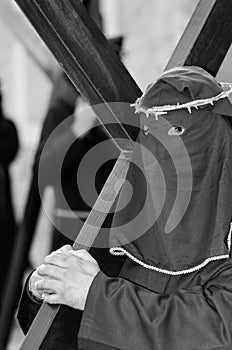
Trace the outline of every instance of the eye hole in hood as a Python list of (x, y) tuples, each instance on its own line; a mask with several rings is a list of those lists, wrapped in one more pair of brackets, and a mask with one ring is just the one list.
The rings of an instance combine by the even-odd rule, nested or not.
[(173, 136), (179, 136), (183, 135), (184, 131), (185, 133), (185, 128), (182, 126), (175, 126), (171, 128), (170, 128), (168, 132), (168, 135)]

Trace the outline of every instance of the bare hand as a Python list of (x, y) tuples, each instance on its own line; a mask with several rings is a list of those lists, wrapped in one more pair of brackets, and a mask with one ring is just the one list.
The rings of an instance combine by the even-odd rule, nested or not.
[[(41, 274), (40, 276), (39, 271), (40, 265), (33, 273), (30, 278), (29, 283), (29, 289), (36, 298), (43, 299), (43, 291), (38, 289), (37, 286), (37, 282), (40, 281), (41, 281)], [(67, 252), (73, 249), (72, 248), (70, 245), (66, 245), (54, 252), (54, 253), (63, 252)], [(51, 295), (52, 291), (46, 290), (47, 293)]]
[(88, 292), (94, 278), (100, 270), (96, 260), (85, 250), (74, 251), (71, 246), (64, 246), (64, 247), (56, 251), (45, 257), (44, 264), (39, 266), (32, 276), (30, 283), (32, 289), (34, 285), (33, 294), (37, 293), (39, 296), (43, 296), (45, 301), (51, 304), (63, 304), (80, 310), (84, 310)]

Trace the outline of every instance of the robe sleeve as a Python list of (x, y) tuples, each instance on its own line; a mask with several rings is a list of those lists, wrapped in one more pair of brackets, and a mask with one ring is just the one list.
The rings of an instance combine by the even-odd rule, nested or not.
[[(41, 346), (40, 345), (40, 350), (62, 350), (66, 349), (71, 350), (78, 350), (77, 337), (78, 337), (79, 327), (81, 322), (82, 312), (78, 310), (62, 305), (57, 316), (49, 329), (47, 334)], [(28, 287), (29, 276), (24, 288), (21, 298), (17, 316), (18, 321), (25, 335), (27, 333), (41, 305), (31, 294)]]
[(159, 294), (121, 278), (111, 278), (100, 272), (96, 277), (90, 289), (81, 325), (78, 344), (81, 349), (88, 350), (133, 350), (137, 349), (144, 350), (213, 350), (231, 350), (232, 318), (232, 263), (222, 263), (222, 268), (203, 285), (196, 285), (190, 289), (178, 289), (169, 294)]
[(30, 274), (26, 281), (24, 289), (21, 296), (19, 307), (17, 315), (17, 318), (21, 328), (22, 328), (24, 334), (26, 334), (30, 327), (38, 311), (42, 304), (42, 302), (39, 302), (35, 297), (34, 299), (29, 291), (29, 284), (28, 282), (30, 278), (31, 274)]

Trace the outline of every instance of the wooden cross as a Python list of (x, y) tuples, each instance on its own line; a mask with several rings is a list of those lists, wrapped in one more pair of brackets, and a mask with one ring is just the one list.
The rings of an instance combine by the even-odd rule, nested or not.
[[(107, 107), (107, 102), (133, 102), (142, 93), (125, 68), (112, 51), (103, 35), (89, 17), (80, 0), (62, 0), (58, 1), (48, 0), (15, 0), (55, 56), (62, 67), (69, 76), (76, 87), (92, 106), (101, 102), (106, 104), (106, 115), (114, 121), (116, 116)], [(198, 5), (182, 37), (168, 64), (168, 68), (178, 65), (196, 65), (200, 66), (215, 76), (227, 52), (232, 41), (232, 24), (231, 20), (232, 10), (232, 0), (200, 0)], [(14, 291), (19, 283), (22, 275), (21, 262), (27, 252), (23, 249), (25, 237), (20, 237), (14, 256), (10, 272), (11, 279), (6, 290), (7, 297), (0, 318), (1, 335), (4, 328), (5, 316), (7, 312), (7, 305), (14, 300)], [(119, 135), (126, 135), (124, 128), (118, 124), (118, 130), (108, 129), (112, 136)], [(117, 119), (122, 123), (126, 121), (124, 115), (116, 115)], [(128, 135), (132, 140), (136, 140), (136, 131)], [(4, 349), (0, 343), (0, 349)]]

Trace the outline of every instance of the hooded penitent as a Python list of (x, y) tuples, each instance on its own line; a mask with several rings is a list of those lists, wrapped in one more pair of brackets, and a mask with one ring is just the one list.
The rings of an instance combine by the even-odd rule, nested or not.
[[(141, 119), (141, 128), (135, 148), (133, 162), (131, 166), (118, 203), (119, 210), (115, 217), (111, 240), (111, 253), (115, 255), (125, 255), (146, 268), (163, 273), (174, 275), (189, 273), (199, 269), (214, 260), (229, 258), (231, 241), (232, 195), (232, 106), (227, 97), (231, 91), (231, 86), (223, 86), (204, 70), (198, 67), (179, 67), (166, 72), (153, 84), (149, 86), (144, 95), (135, 102), (136, 117)], [(129, 185), (128, 182), (133, 186), (133, 196)]]
[[(141, 128), (134, 151), (134, 157), (120, 195), (111, 234), (111, 254), (125, 254), (126, 259), (107, 255), (102, 264), (106, 273), (99, 272), (91, 286), (78, 332), (80, 313), (76, 310), (69, 308), (62, 308), (51, 328), (41, 349), (82, 349), (109, 350), (113, 349), (128, 350), (184, 350), (215, 349), (231, 350), (232, 328), (231, 313), (232, 283), (232, 260), (208, 262), (217, 259), (225, 259), (229, 257), (230, 243), (230, 224), (232, 213), (232, 131), (230, 125), (232, 110), (230, 103), (226, 97), (231, 87), (226, 88), (227, 92), (207, 73), (197, 67), (185, 67), (166, 72), (155, 84), (150, 86), (143, 96), (134, 104), (138, 113), (133, 116), (141, 120)], [(31, 302), (25, 289), (21, 302), (18, 318), (23, 329), (26, 332), (41, 304)], [(111, 278), (112, 265), (120, 266), (119, 276)], [(195, 271), (204, 266), (200, 271)]]

